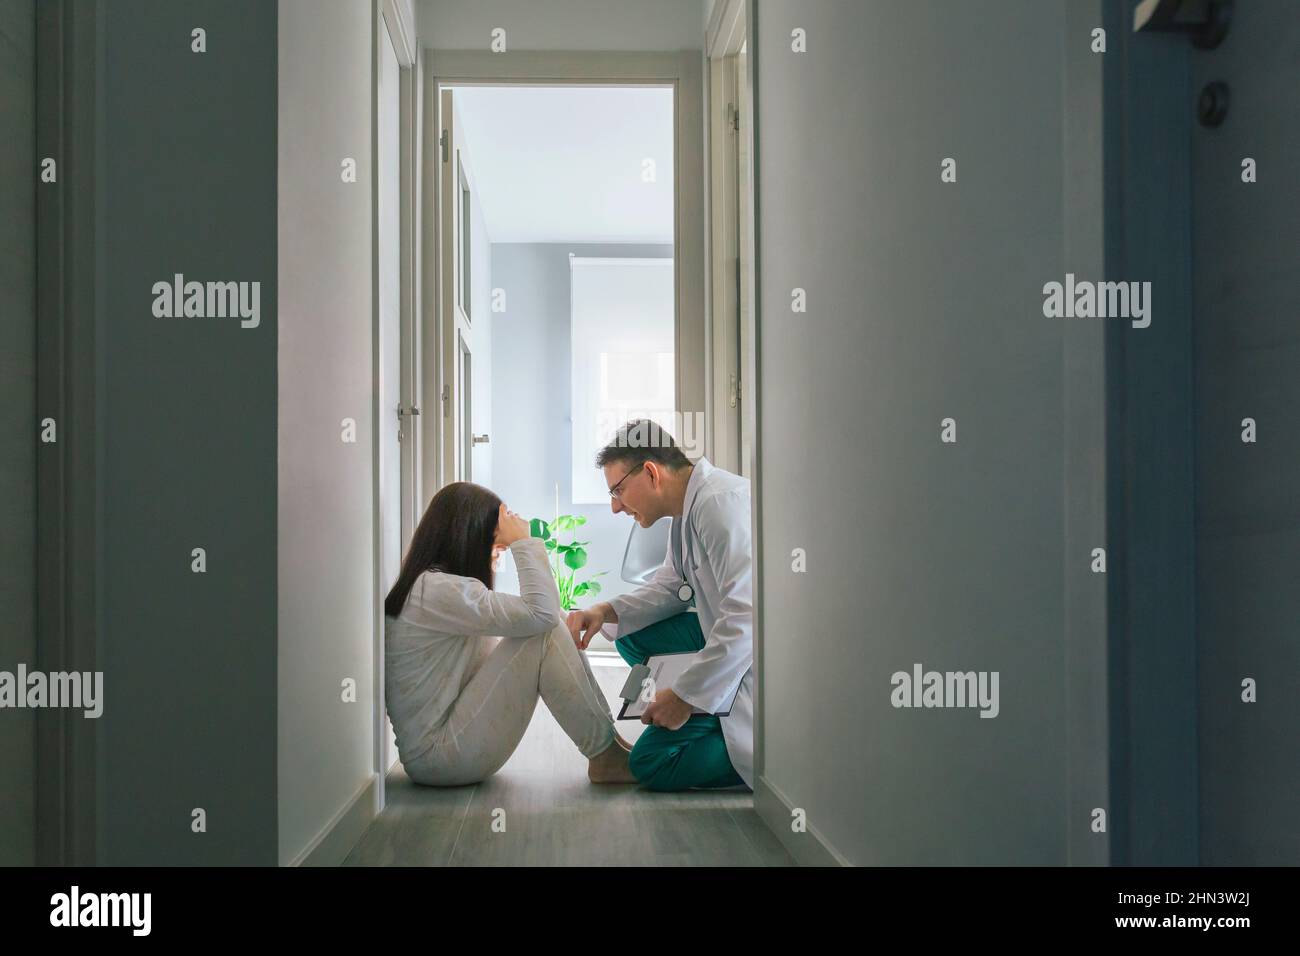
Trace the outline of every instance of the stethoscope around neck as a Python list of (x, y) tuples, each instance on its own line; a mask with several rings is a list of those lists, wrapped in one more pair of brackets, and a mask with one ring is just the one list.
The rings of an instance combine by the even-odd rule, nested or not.
[[(688, 556), (693, 564), (693, 546), (688, 525), (689, 509), (682, 519), (682, 547), (681, 566), (675, 569), (681, 578), (681, 582), (677, 589), (677, 596), (680, 601), (688, 604), (693, 601), (695, 593), (693, 588), (686, 578), (684, 572)], [(685, 551), (690, 548), (689, 556)]]

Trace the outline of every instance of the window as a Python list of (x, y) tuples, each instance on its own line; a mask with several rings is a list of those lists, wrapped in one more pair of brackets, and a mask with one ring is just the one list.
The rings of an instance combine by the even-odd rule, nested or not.
[(609, 495), (602, 473), (593, 467), (595, 455), (623, 422), (637, 418), (652, 418), (672, 433), (675, 426), (675, 324), (673, 259), (667, 258), (587, 258), (571, 256), (572, 458), (572, 499), (574, 503), (608, 503)]

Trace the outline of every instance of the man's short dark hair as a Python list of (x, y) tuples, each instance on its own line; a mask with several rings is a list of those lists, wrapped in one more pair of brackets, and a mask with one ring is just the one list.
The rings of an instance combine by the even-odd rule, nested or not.
[(628, 422), (621, 426), (607, 445), (597, 453), (595, 465), (598, 469), (612, 463), (622, 463), (630, 470), (650, 460), (675, 471), (691, 464), (667, 430), (650, 419), (636, 419)]

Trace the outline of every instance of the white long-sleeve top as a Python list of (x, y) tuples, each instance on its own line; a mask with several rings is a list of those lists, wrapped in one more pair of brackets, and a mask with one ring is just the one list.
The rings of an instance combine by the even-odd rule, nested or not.
[(405, 764), (417, 759), (433, 745), (433, 737), (473, 673), (472, 663), (485, 657), (499, 637), (527, 637), (548, 631), (561, 621), (559, 596), (542, 539), (525, 537), (509, 545), (518, 571), (520, 596), (494, 591), (475, 578), (428, 570), (417, 579), (398, 618), (385, 617), (385, 696), (388, 713), (393, 725), (400, 759)]

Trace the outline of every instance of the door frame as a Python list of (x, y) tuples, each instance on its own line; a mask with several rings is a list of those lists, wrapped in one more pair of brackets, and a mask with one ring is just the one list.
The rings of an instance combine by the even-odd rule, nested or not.
[[(401, 380), (400, 387), (403, 421), (401, 534), (404, 541), (409, 540), (421, 513), (418, 464), (420, 432), (417, 422), (407, 422), (420, 415), (417, 387), (418, 382), (420, 275), (419, 187), (421, 84), (422, 59), (418, 45), (414, 11), (409, 0), (379, 0), (380, 11), (392, 39), (399, 66), (399, 161), (400, 169), (399, 228), (401, 237), (400, 348)], [(374, 201), (378, 200), (376, 179)], [(374, 130), (378, 133), (376, 115)]]
[(752, 384), (742, 356), (740, 323), (752, 320), (752, 313), (740, 316), (742, 299), (740, 258), (748, 253), (741, 230), (737, 168), (742, 156), (740, 136), (748, 136), (749, 116), (741, 116), (749, 105), (742, 79), (736, 76), (736, 58), (746, 41), (745, 0), (719, 0), (713, 7), (705, 36), (707, 143), (709, 169), (707, 210), (709, 295), (708, 334), (710, 349), (710, 387), (707, 400), (712, 437), (710, 461), (732, 472), (752, 471), (752, 462), (742, 462), (740, 438), (744, 397)]
[[(382, 542), (384, 483), (381, 442), (382, 429), (392, 426), (390, 415), (397, 415), (404, 431), (400, 455), (400, 532), (403, 543), (409, 539), (414, 527), (414, 503), (417, 499), (418, 426), (406, 429), (406, 421), (419, 415), (414, 386), (418, 373), (415, 361), (418, 351), (416, 316), (416, 227), (418, 210), (414, 188), (418, 166), (416, 119), (418, 115), (418, 53), (412, 7), (401, 0), (372, 0), (373, 41), (372, 45), (371, 132), (371, 176), (372, 314), (372, 528), (374, 608), (373, 615), (373, 768), (376, 774), (377, 810), (385, 807), (388, 741), (385, 699), (384, 660), (384, 602), (387, 587), (383, 577)], [(379, 81), (383, 43), (390, 43), (397, 58), (399, 81), (398, 123), (399, 127), (399, 249), (400, 269), (399, 328), (400, 402), (402, 410), (381, 408), (381, 356), (379, 188)]]
[[(706, 455), (711, 449), (711, 429), (707, 414), (709, 352), (706, 325), (707, 301), (704, 231), (703, 63), (698, 50), (669, 53), (515, 51), (507, 57), (487, 51), (425, 49), (423, 145), (428, 154), (437, 152), (443, 124), (440, 95), (443, 86), (498, 86), (671, 86), (674, 91), (674, 213), (676, 404), (681, 413), (702, 415)], [(424, 185), (430, 192), (422, 203), (424, 250), (422, 265), (426, 283), (431, 277), (439, 292), (423, 297), (420, 396), (430, 413), (422, 416), (421, 480), (425, 490), (440, 487), (451, 480), (441, 453), (445, 369), (446, 330), (442, 315), (443, 263), (441, 163), (426, 163)]]
[(440, 152), (438, 197), (451, 196), (450, 217), (444, 218), (442, 213), (447, 207), (439, 203), (439, 275), (452, 277), (439, 285), (438, 304), (441, 330), (440, 341), (442, 361), (437, 365), (442, 383), (438, 417), (442, 426), (441, 471), (446, 483), (455, 480), (472, 480), (473, 422), (464, 422), (462, 413), (467, 401), (464, 383), (465, 356), (473, 357), (471, 344), (473, 325), (472, 307), (473, 274), (464, 282), (465, 244), (463, 238), (467, 224), (463, 192), (477, 195), (472, 172), (461, 155), (464, 151), (452, 101), (452, 90), (439, 87), (439, 114)]
[[(761, 314), (759, 294), (759, 137), (757, 69), (757, 16), (754, 0), (715, 0), (705, 29), (704, 54), (708, 71), (706, 98), (709, 167), (708, 232), (709, 314), (708, 318), (710, 422), (721, 467), (747, 472), (751, 485), (751, 536), (753, 632), (755, 688), (754, 737), (755, 801), (762, 798), (761, 782), (764, 769), (763, 592), (762, 451), (761, 402)], [(745, 189), (746, 216), (738, 223), (738, 204), (724, 201), (737, 185), (727, 166), (737, 146), (744, 146), (748, 174)], [(740, 383), (738, 408), (733, 413), (728, 406), (730, 356), (737, 356)], [(726, 108), (736, 96), (744, 108), (737, 140), (730, 137)], [(741, 416), (753, 424), (747, 459), (742, 464)], [(738, 53), (745, 46), (744, 76), (735, 76), (727, 60)], [(736, 266), (728, 262), (726, 236), (738, 235)], [(722, 321), (734, 309), (740, 311), (739, 324)], [(743, 275), (738, 264), (742, 255), (748, 262), (748, 273)], [(749, 350), (739, 347), (747, 336)], [(747, 297), (748, 309), (739, 307)]]

